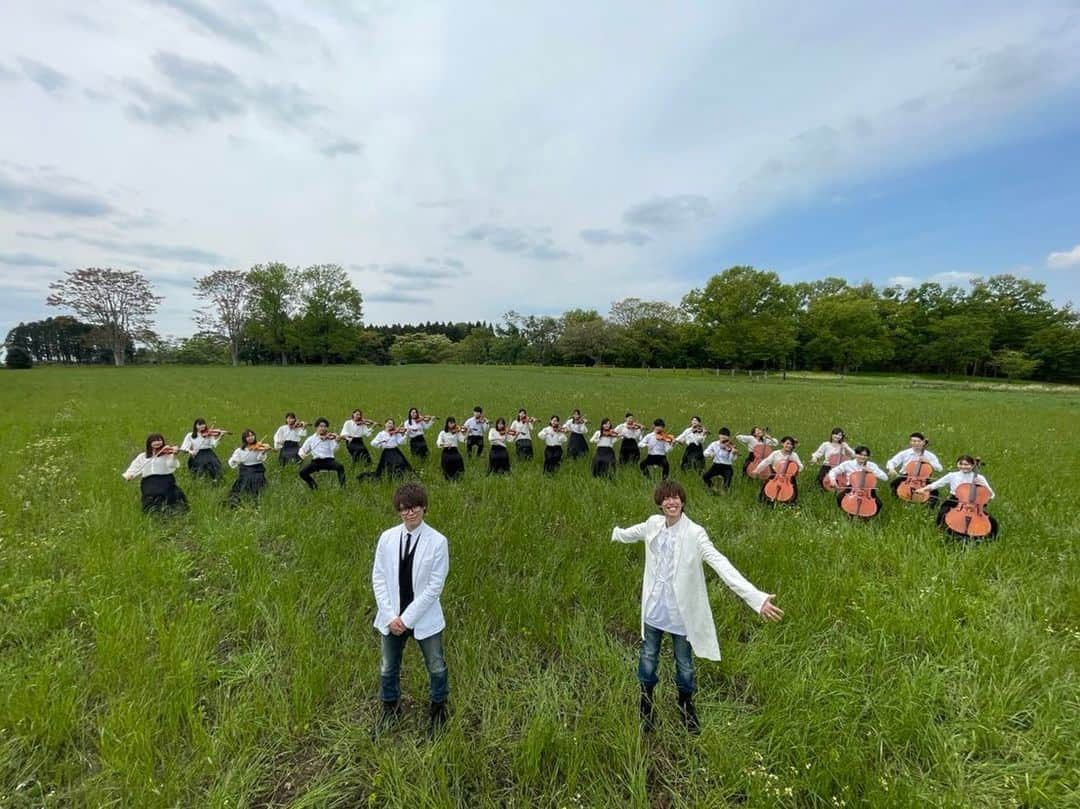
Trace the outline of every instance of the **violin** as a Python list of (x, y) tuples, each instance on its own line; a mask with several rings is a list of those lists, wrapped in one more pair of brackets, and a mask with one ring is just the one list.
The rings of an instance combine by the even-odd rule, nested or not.
[(272, 446), (263, 442), (256, 442), (246, 446), (245, 449), (252, 451), (263, 452), (270, 451), (274, 448)]
[(762, 487), (762, 496), (772, 503), (786, 503), (792, 501), (796, 495), (794, 480), (799, 471), (798, 465), (789, 456), (776, 461), (772, 466), (772, 474)]
[(346, 440), (344, 436), (341, 436), (336, 433), (328, 432), (318, 437), (322, 440), (331, 440), (333, 441)]
[(659, 441), (663, 441), (667, 443), (673, 443), (676, 439), (675, 435), (667, 431), (662, 431), (655, 434)]
[(853, 517), (868, 519), (874, 516), (878, 513), (880, 506), (873, 494), (877, 481), (876, 477), (868, 468), (862, 467), (850, 475), (847, 482), (847, 489), (838, 498), (839, 507), (846, 513)]
[(165, 445), (153, 453), (153, 457), (168, 456), (177, 455), (181, 450), (179, 447), (170, 445)]
[(307, 422), (298, 420), (295, 420), (289, 429), (303, 429), (307, 427)]
[(375, 422), (372, 420), (362, 418), (358, 420), (354, 418), (352, 422), (356, 424), (365, 425), (370, 427), (375, 426)]
[(628, 429), (635, 430), (642, 430), (646, 429), (645, 426), (634, 421), (624, 424)]
[(210, 427), (205, 427), (200, 431), (200, 435), (207, 437), (220, 437), (227, 434), (230, 434), (229, 431), (223, 429)]
[(600, 433), (602, 437), (617, 438), (619, 437), (619, 433), (615, 429), (611, 428), (601, 428)]
[(733, 454), (737, 454), (738, 450), (736, 446), (731, 439), (726, 437), (721, 439), (720, 440), (721, 447), (727, 451)]
[[(987, 486), (976, 482), (974, 478), (971, 483), (961, 483), (957, 488), (955, 496), (957, 502), (944, 514), (944, 524), (952, 533), (964, 538), (979, 539), (992, 534), (993, 526), (984, 508), (991, 498)], [(982, 460), (976, 457), (972, 472), (976, 476)]]
[(904, 477), (899, 481), (894, 490), (898, 498), (909, 502), (926, 503), (932, 495), (928, 492), (918, 492), (917, 490), (928, 484), (933, 473), (933, 468), (921, 455), (908, 461), (904, 468)]

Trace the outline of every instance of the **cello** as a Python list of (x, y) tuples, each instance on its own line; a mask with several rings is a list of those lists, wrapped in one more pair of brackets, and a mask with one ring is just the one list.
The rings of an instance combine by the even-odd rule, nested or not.
[(843, 491), (848, 484), (848, 476), (842, 473), (838, 474), (835, 483), (830, 477), (827, 470), (835, 468), (844, 462), (844, 455), (841, 449), (827, 456), (825, 465), (822, 467), (827, 471), (821, 476), (820, 483), (823, 489), (827, 491)]
[(950, 533), (960, 538), (977, 540), (990, 537), (996, 533), (996, 527), (985, 508), (990, 499), (990, 491), (987, 486), (977, 482), (978, 470), (981, 464), (981, 459), (975, 458), (972, 468), (973, 480), (959, 485), (954, 496), (956, 501), (944, 512), (942, 523)]
[(768, 478), (771, 473), (767, 470), (757, 475), (755, 471), (757, 467), (772, 451), (766, 439), (770, 438), (768, 425), (763, 428), (761, 437), (756, 436), (757, 428), (752, 428), (751, 435), (758, 439), (758, 443), (754, 447), (748, 454), (748, 458), (744, 465), (744, 472), (748, 477)]
[(838, 496), (838, 502), (841, 509), (850, 516), (866, 519), (874, 517), (879, 512), (879, 504), (874, 494), (877, 478), (870, 470), (863, 466), (847, 477), (847, 490)]
[(907, 502), (926, 503), (931, 499), (931, 493), (917, 491), (928, 484), (933, 473), (933, 468), (930, 463), (923, 459), (921, 455), (908, 461), (905, 465), (902, 479), (895, 486), (894, 491), (898, 498)]
[(787, 456), (772, 465), (772, 474), (762, 487), (760, 500), (774, 505), (778, 503), (793, 503), (797, 497), (797, 491), (795, 480), (800, 468), (791, 457)]

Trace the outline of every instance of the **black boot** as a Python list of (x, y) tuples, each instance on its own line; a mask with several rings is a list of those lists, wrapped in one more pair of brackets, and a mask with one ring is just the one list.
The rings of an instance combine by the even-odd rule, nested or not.
[(654, 721), (653, 717), (654, 707), (653, 691), (654, 687), (642, 684), (639, 708), (642, 729), (647, 732), (654, 730)]
[(446, 701), (442, 702), (431, 702), (429, 710), (429, 736), (433, 737), (440, 731), (447, 721), (448, 717)]
[(381, 713), (379, 718), (376, 723), (375, 733), (377, 734), (387, 729), (401, 713), (401, 704), (399, 699), (394, 701), (383, 701), (381, 704)]
[(680, 691), (678, 695), (678, 702), (684, 724), (689, 732), (696, 735), (700, 732), (700, 726), (699, 721), (693, 701), (693, 693)]

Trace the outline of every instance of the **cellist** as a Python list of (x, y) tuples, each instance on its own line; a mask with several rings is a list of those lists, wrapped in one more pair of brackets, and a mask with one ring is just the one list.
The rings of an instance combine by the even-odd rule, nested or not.
[[(843, 498), (851, 488), (854, 473), (868, 472), (881, 482), (887, 482), (888, 474), (874, 463), (869, 460), (871, 453), (870, 449), (864, 445), (854, 447), (854, 459), (845, 461), (831, 468), (828, 474), (834, 489), (838, 490), (837, 503), (841, 505)], [(875, 513), (868, 517), (876, 516), (881, 513), (882, 503), (875, 489), (871, 488), (869, 493), (871, 498), (875, 501), (877, 507)], [(839, 482), (839, 478), (844, 478), (848, 485), (841, 486)]]
[[(817, 475), (816, 482), (823, 488), (830, 488), (825, 482), (829, 475), (831, 470), (844, 462), (855, 458), (856, 454), (845, 440), (845, 434), (842, 428), (836, 427), (831, 431), (830, 440), (822, 443), (810, 456), (811, 463), (822, 463)], [(834, 489), (837, 482), (835, 478), (831, 478)]]
[[(985, 487), (990, 500), (994, 498), (995, 494), (984, 476), (976, 471), (977, 460), (969, 454), (958, 456), (956, 463), (957, 470), (946, 474), (916, 491), (922, 493), (929, 492), (945, 486), (949, 487), (950, 495), (940, 506), (937, 517), (937, 524), (952, 534), (965, 538), (971, 538), (966, 535), (958, 534), (947, 526), (945, 521), (947, 513), (960, 503), (957, 495), (958, 489), (965, 484), (974, 484)], [(990, 523), (990, 531), (986, 536), (980, 538), (993, 539), (998, 533), (998, 522), (989, 512), (984, 512)]]
[(782, 502), (786, 504), (795, 504), (798, 499), (798, 489), (795, 475), (804, 469), (803, 463), (795, 451), (797, 440), (791, 436), (785, 436), (780, 439), (780, 449), (774, 451), (754, 467), (751, 473), (754, 477), (768, 477), (762, 487), (759, 498), (763, 502), (776, 502), (767, 493), (768, 483), (779, 476), (779, 470), (783, 470), (790, 464), (794, 464), (797, 468), (796, 472), (787, 477), (793, 490), (790, 497), (785, 498)]
[(743, 465), (744, 475), (753, 476), (752, 470), (768, 455), (770, 447), (776, 447), (778, 443), (776, 439), (769, 435), (767, 427), (753, 426), (749, 434), (736, 435), (736, 439), (748, 448), (748, 456)]
[(943, 467), (935, 454), (928, 449), (929, 441), (921, 432), (912, 432), (909, 437), (909, 448), (902, 450), (887, 461), (886, 469), (889, 474), (900, 476), (890, 485), (895, 495), (899, 486), (904, 483), (908, 476), (906, 470), (907, 465), (912, 461), (928, 463), (932, 469), (938, 472), (943, 471)]

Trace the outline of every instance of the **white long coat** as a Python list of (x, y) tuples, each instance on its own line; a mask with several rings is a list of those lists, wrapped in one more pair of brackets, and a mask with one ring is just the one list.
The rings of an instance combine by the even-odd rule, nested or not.
[[(712, 567), (728, 587), (741, 597), (755, 613), (759, 613), (768, 596), (756, 588), (714, 547), (705, 530), (684, 515), (672, 528), (675, 538), (673, 569), (675, 598), (694, 654), (705, 659), (719, 660), (721, 655), (704, 576), (703, 561)], [(612, 541), (627, 543), (645, 541), (645, 560), (641, 604), (641, 631), (643, 637), (647, 597), (655, 585), (658, 545), (657, 539), (665, 524), (664, 515), (654, 515), (645, 522), (625, 529), (613, 528)]]
[[(413, 559), (412, 576), (414, 599), (400, 616), (418, 641), (433, 635), (445, 628), (445, 620), (439, 599), (449, 570), (448, 544), (446, 537), (423, 522), (417, 529), (420, 533)], [(389, 634), (389, 622), (399, 615), (400, 599), (398, 576), (400, 565), (400, 537), (406, 533), (404, 525), (399, 525), (383, 532), (378, 542), (372, 572), (372, 585), (378, 611), (373, 624), (383, 635)]]

